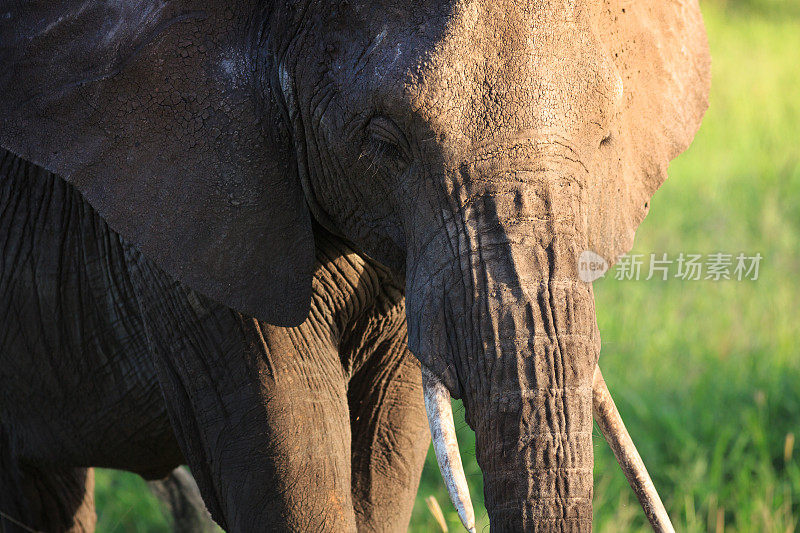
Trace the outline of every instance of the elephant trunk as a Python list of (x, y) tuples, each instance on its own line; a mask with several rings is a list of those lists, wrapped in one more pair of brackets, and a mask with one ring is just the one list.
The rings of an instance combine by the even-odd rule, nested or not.
[[(475, 524), (453, 437), (448, 434), (448, 412), (445, 386), (465, 402), (467, 420), (476, 432), (477, 458), (484, 475), (486, 505), (493, 531), (520, 531), (549, 530), (590, 531), (592, 520), (592, 379), (599, 352), (599, 344), (591, 285), (577, 281), (576, 265), (581, 249), (573, 235), (558, 234), (544, 240), (510, 242), (482, 248), (479, 253), (459, 262), (462, 277), (443, 289), (444, 307), (433, 304), (432, 291), (439, 291), (437, 282), (427, 285), (427, 306), (420, 306), (414, 291), (409, 291), (410, 309), (422, 309), (424, 332), (418, 332), (414, 320), (410, 320), (411, 347), (426, 367), (423, 372), (431, 428), (439, 461), (453, 501), (468, 530)], [(470, 294), (463, 287), (473, 287)]]
[(515, 322), (524, 323), (532, 313), (542, 313), (544, 331), (539, 330), (535, 320), (532, 328), (500, 331), (501, 344), (505, 345), (499, 365), (505, 384), (497, 391), (483, 396), (474, 403), (477, 458), (484, 474), (486, 505), (494, 531), (590, 531), (592, 522), (593, 462), (592, 433), (592, 377), (598, 354), (591, 287), (561, 280), (540, 283), (533, 300), (505, 312), (518, 315)]

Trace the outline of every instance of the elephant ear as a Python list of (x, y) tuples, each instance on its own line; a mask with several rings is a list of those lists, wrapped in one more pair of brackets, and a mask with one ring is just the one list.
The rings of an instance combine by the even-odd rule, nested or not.
[(612, 264), (632, 247), (635, 231), (648, 211), (650, 198), (666, 179), (668, 162), (689, 147), (707, 107), (710, 79), (710, 59), (705, 30), (697, 0), (607, 0), (600, 10), (597, 25), (599, 36), (620, 74), (623, 86), (623, 101), (610, 142), (600, 150), (608, 150), (597, 159), (594, 175), (604, 177), (590, 189), (592, 195), (589, 233), (590, 247)]
[(35, 1), (9, 3), (0, 15), (0, 145), (70, 181), (113, 228), (171, 275), (194, 289), (237, 310), (278, 325), (296, 325), (305, 319), (310, 305), (313, 238), (288, 128), (275, 125), (286, 123), (280, 94), (251, 52), (260, 37), (258, 2), (213, 2), (209, 0), (153, 1)]

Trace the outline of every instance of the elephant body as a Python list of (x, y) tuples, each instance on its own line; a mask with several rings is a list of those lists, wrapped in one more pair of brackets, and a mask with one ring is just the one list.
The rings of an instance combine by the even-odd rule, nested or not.
[[(406, 351), (403, 298), (385, 271), (370, 265), (330, 236), (322, 237), (315, 287), (315, 318), (297, 329), (277, 328), (247, 318), (182, 287), (167, 276), (112, 231), (71, 185), (41, 168), (5, 152), (0, 157), (0, 232), (3, 236), (0, 275), (2, 339), (0, 351), (0, 512), (21, 523), (40, 531), (93, 530), (92, 466), (125, 469), (149, 479), (162, 479), (185, 460), (168, 415), (157, 372), (169, 373), (173, 365), (207, 365), (223, 373), (229, 364), (237, 365), (239, 381), (223, 383), (200, 404), (187, 403), (178, 407), (218, 422), (209, 424), (207, 438), (243, 450), (238, 455), (241, 485), (246, 486), (254, 451), (273, 482), (257, 489), (262, 507), (258, 517), (278, 529), (314, 528), (314, 524), (297, 521), (324, 519), (307, 506), (320, 500), (313, 494), (286, 496), (285, 487), (293, 482), (311, 486), (337, 504), (339, 523), (350, 529), (402, 529), (407, 523), (428, 440), (421, 404), (419, 366)], [(242, 409), (262, 421), (258, 431), (236, 439), (237, 424), (220, 416), (225, 410)], [(191, 357), (161, 338), (173, 324), (194, 342)], [(207, 387), (208, 382), (176, 383), (167, 378), (162, 383), (182, 390)], [(153, 357), (173, 358), (158, 369)], [(6, 531), (16, 531), (14, 522), (0, 520)], [(214, 478), (213, 470), (194, 473)], [(243, 529), (260, 530), (255, 521)]]
[[(710, 58), (698, 0), (330, 0), (174, 0), (133, 2), (32, 0), (0, 7), (0, 146), (27, 162), (10, 192), (36, 182), (35, 164), (71, 184), (86, 201), (52, 202), (64, 185), (45, 186), (23, 210), (4, 209), (2, 294), (11, 295), (2, 342), (12, 347), (2, 357), (46, 362), (53, 371), (16, 363), (24, 378), (11, 377), (13, 391), (29, 379), (35, 386), (1, 398), (12, 414), (11, 449), (32, 452), (35, 442), (19, 426), (30, 403), (42, 407), (36, 431), (71, 433), (70, 402), (53, 407), (70, 421), (50, 421), (41, 402), (57, 402), (69, 382), (82, 386), (81, 364), (96, 359), (104, 370), (95, 409), (104, 421), (129, 412), (131, 426), (146, 426), (169, 441), (166, 420), (148, 421), (161, 407), (215, 521), (232, 531), (374, 529), (404, 527), (427, 443), (421, 388), (442, 474), (464, 525), (473, 530), (474, 518), (455, 441), (450, 397), (462, 398), (467, 422), (476, 431), (476, 458), (483, 472), (486, 508), (493, 531), (589, 531), (592, 523), (592, 391), (600, 350), (592, 286), (578, 277), (578, 257), (590, 250), (611, 265), (628, 250), (672, 159), (689, 146), (708, 104)], [(149, 464), (146, 444), (110, 451), (104, 443), (127, 433), (88, 429), (100, 441), (59, 443), (87, 466), (99, 461)], [(120, 379), (141, 380), (145, 358), (153, 362), (148, 380), (111, 410)], [(112, 366), (105, 359), (129, 351)], [(154, 379), (165, 401), (158, 404)]]
[(147, 345), (147, 337), (125, 258), (125, 243), (107, 227), (73, 188), (46, 171), (3, 152), (0, 170), (2, 178), (2, 233), (4, 237), (0, 284), (4, 297), (0, 315), (4, 330), (2, 345), (0, 420), (11, 450), (30, 461), (129, 469), (151, 479), (163, 477), (184, 460), (170, 425)]

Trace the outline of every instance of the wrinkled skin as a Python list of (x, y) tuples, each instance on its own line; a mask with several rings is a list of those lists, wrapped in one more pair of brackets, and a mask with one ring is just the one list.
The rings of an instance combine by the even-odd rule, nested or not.
[[(41, 169), (0, 150), (0, 234), (4, 236), (0, 265), (0, 292), (5, 295), (0, 311), (3, 333), (0, 346), (0, 511), (38, 531), (93, 531), (95, 520), (91, 466), (124, 469), (157, 480), (185, 461), (169, 419), (158, 381), (198, 403), (180, 405), (197, 413), (185, 414), (176, 427), (179, 439), (201, 424), (211, 439), (231, 444), (188, 452), (191, 464), (218, 465), (219, 472), (195, 469), (195, 476), (209, 475), (236, 483), (223, 497), (205, 497), (218, 507), (217, 521), (234, 531), (263, 531), (259, 518), (267, 517), (277, 530), (316, 530), (324, 524), (334, 529), (405, 530), (429, 440), (421, 399), (419, 365), (406, 349), (403, 298), (385, 270), (359, 258), (338, 239), (319, 233), (311, 317), (298, 328), (277, 328), (244, 316), (180, 286), (111, 231), (71, 185)], [(171, 506), (183, 504), (174, 474), (155, 491)], [(156, 373), (151, 350), (184, 354)], [(183, 531), (198, 531), (184, 511), (172, 509)], [(205, 376), (183, 384), (174, 372)], [(1, 531), (26, 531), (0, 518)], [(258, 513), (247, 513), (252, 497), (260, 499)], [(175, 343), (192, 343), (191, 351), (178, 350)], [(173, 337), (148, 340), (148, 335), (169, 335)]]
[[(194, 480), (178, 469), (164, 480), (174, 465), (185, 462), (169, 425), (140, 320), (125, 277), (118, 276), (122, 249), (99, 238), (108, 236), (114, 244), (119, 241), (79, 195), (59, 179), (0, 150), (0, 226), (4, 240), (0, 262), (0, 288), (5, 298), (0, 313), (4, 325), (0, 353), (0, 510), (20, 522), (44, 531), (64, 530), (72, 520), (77, 531), (94, 529), (93, 472), (77, 465), (105, 464), (126, 467), (154, 480), (149, 485), (167, 506), (177, 531), (202, 531), (208, 522), (203, 504), (191, 499)], [(141, 448), (131, 463), (121, 464), (119, 457)], [(15, 530), (9, 522), (0, 519), (1, 530)], [(34, 215), (43, 209), (47, 214), (38, 218)]]
[[(706, 108), (709, 54), (696, 1), (478, 1), (274, 3), (258, 7), (244, 0), (223, 6), (198, 0), (135, 11), (91, 3), (79, 10), (36, 5), (32, 14), (13, 12), (24, 24), (2, 35), (0, 55), (18, 68), (0, 80), (3, 147), (71, 181), (111, 226), (133, 245), (123, 255), (170, 420), (214, 519), (232, 530), (259, 530), (267, 523), (294, 529), (390, 527), (377, 499), (412, 495), (422, 453), (411, 450), (419, 423), (418, 376), (411, 371), (393, 377), (394, 399), (339, 377), (343, 348), (338, 336), (347, 330), (376, 353), (405, 352), (401, 291), (393, 288), (404, 279), (409, 350), (465, 405), (485, 479), (486, 503), (493, 531), (592, 529), (591, 383), (600, 348), (591, 285), (578, 280), (579, 253), (591, 249), (612, 264), (629, 246), (671, 159), (688, 146)], [(376, 303), (391, 295), (392, 326), (374, 329), (349, 315), (352, 299), (325, 296), (320, 250), (330, 241), (385, 277), (368, 291)], [(376, 443), (356, 443), (361, 420), (351, 397), (354, 389), (380, 409), (407, 411), (389, 433), (384, 460), (394, 467), (374, 470), (404, 480), (393, 493), (354, 481), (359, 464), (376, 453)], [(346, 303), (348, 328), (340, 327), (340, 311), (319, 311), (332, 302)], [(365, 508), (356, 495), (361, 489), (376, 498)], [(275, 327), (243, 318), (250, 313)], [(191, 288), (239, 312), (215, 304)], [(111, 31), (97, 21), (116, 21)], [(75, 46), (54, 47), (68, 38)]]

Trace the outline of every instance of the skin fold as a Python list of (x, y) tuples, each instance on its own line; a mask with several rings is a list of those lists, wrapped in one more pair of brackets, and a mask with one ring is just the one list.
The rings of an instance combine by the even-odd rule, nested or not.
[[(17, 300), (6, 313), (32, 333), (8, 335), (12, 357), (24, 362), (4, 379), (50, 379), (35, 366), (53, 358), (54, 345), (70, 349), (60, 384), (132, 380), (117, 409), (92, 397), (109, 426), (129, 408), (133, 425), (145, 415), (170, 428), (215, 520), (231, 531), (404, 529), (427, 445), (419, 365), (453, 397), (463, 399), (484, 478), (487, 511), (494, 531), (590, 531), (592, 520), (592, 381), (601, 348), (591, 285), (578, 278), (578, 257), (588, 249), (612, 264), (627, 251), (671, 160), (689, 145), (707, 105), (710, 59), (697, 1), (400, 1), (284, 2), (181, 0), (138, 8), (114, 3), (34, 3), (8, 11), (11, 24), (0, 27), (0, 60), (13, 67), (0, 78), (0, 145), (31, 165), (22, 176), (46, 169), (75, 187), (92, 224), (114, 228), (93, 239), (80, 227), (77, 252), (64, 244), (76, 239), (57, 218), (49, 240), (38, 236), (60, 209), (42, 209), (57, 177), (21, 211), (6, 209), (6, 265), (1, 275)], [(64, 446), (90, 467), (110, 451), (97, 436), (115, 434), (87, 429)], [(154, 440), (138, 431), (142, 444), (112, 455), (122, 469), (172, 462), (145, 454)], [(23, 392), (3, 398), (2, 423), (20, 443), (38, 442), (19, 429)], [(86, 315), (92, 283), (107, 311)], [(30, 184), (20, 176), (3, 181), (6, 196)], [(44, 342), (72, 327), (79, 344)], [(106, 370), (111, 351), (121, 356), (122, 376)], [(157, 386), (166, 402), (139, 404)], [(22, 264), (45, 265), (21, 278)], [(40, 420), (38, 432), (57, 431)]]

